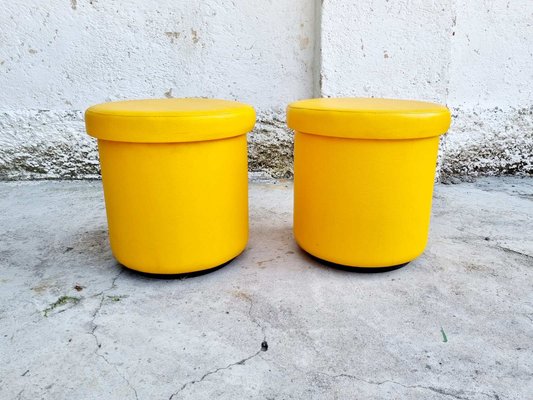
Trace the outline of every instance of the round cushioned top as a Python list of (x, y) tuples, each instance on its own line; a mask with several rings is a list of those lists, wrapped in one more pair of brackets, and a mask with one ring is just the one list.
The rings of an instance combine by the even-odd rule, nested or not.
[(180, 99), (156, 99), (121, 101), (105, 103), (90, 107), (85, 114), (86, 127), (88, 134), (99, 139), (114, 141), (156, 143), (203, 141), (238, 136), (249, 132), (255, 124), (255, 110), (250, 106), (239, 102), (214, 99), (192, 98)]
[(290, 104), (287, 109), (287, 122), (290, 128), (303, 133), (337, 137), (368, 139), (408, 139), (429, 137), (441, 135), (448, 130), (451, 118), (449, 110), (445, 107), (434, 103), (406, 100), (367, 98), (319, 98), (298, 101)]

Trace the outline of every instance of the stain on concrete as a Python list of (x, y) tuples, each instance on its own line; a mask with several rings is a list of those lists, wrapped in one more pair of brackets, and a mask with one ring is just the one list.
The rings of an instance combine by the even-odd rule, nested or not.
[(36, 54), (38, 51), (34, 49), (30, 48), (29, 50), (28, 48), (28, 52), (31, 54)]
[(37, 284), (35, 286), (31, 287), (31, 290), (38, 294), (42, 294), (52, 289), (52, 290), (57, 289), (56, 283), (51, 280), (44, 280), (42, 281), (41, 281)]
[(252, 297), (247, 293), (243, 291), (239, 290), (235, 291), (234, 290), (233, 295), (237, 298), (238, 298), (247, 302), (252, 302)]
[(171, 31), (167, 31), (166, 33), (165, 31), (165, 36), (170, 39), (171, 43), (174, 44), (176, 40), (180, 37), (181, 33), (179, 32)]
[(196, 30), (192, 29), (191, 30), (192, 40), (194, 44), (198, 43), (200, 39)]
[(304, 37), (300, 36), (299, 39), (299, 46), (300, 50), (304, 50), (309, 47), (310, 39), (309, 37)]
[(259, 267), (263, 266), (263, 264), (268, 263), (269, 263), (275, 260), (275, 258), (271, 258), (271, 259), (264, 260), (256, 262), (256, 263)]
[(127, 295), (110, 295), (106, 296), (108, 300), (109, 300), (113, 302), (118, 302), (130, 296)]
[(70, 0), (72, 10), (76, 10), (77, 8), (77, 0)]

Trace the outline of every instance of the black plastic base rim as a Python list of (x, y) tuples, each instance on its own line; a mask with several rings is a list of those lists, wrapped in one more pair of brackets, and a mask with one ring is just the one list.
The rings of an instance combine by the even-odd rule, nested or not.
[(303, 253), (304, 252), (313, 259), (325, 265), (334, 269), (351, 272), (358, 273), (364, 273), (368, 274), (377, 273), (381, 273), (393, 271), (401, 268), (405, 266), (410, 263), (410, 261), (401, 264), (389, 266), (379, 267), (369, 267), (351, 266), (340, 264), (335, 263), (327, 260), (322, 259), (311, 254), (302, 249)]
[(128, 267), (124, 265), (119, 263), (120, 266), (134, 274), (145, 277), (153, 279), (170, 280), (178, 280), (196, 277), (212, 273), (224, 267), (232, 262), (236, 257), (235, 257), (220, 265), (210, 268), (198, 271), (191, 272), (178, 274), (161, 274), (145, 272), (139, 271)]

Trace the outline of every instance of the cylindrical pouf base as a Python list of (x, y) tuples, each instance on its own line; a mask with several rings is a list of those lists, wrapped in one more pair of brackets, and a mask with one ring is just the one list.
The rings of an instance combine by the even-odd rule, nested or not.
[(439, 140), (438, 136), (423, 138), (398, 140), (343, 138), (296, 132), (294, 154), (294, 236), (301, 248), (318, 258), (338, 264), (357, 267), (388, 267), (407, 263), (422, 253), (425, 247), (428, 235), (433, 187)]
[(118, 261), (128, 268), (154, 274), (180, 274), (210, 269), (223, 264), (240, 254), (245, 248), (248, 236), (247, 143), (245, 134), (224, 139), (193, 142), (169, 143), (133, 143), (103, 140), (98, 141), (104, 191), (112, 252)]

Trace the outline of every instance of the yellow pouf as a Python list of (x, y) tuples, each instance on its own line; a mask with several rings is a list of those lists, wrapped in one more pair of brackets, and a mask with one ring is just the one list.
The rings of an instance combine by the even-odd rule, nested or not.
[(91, 106), (85, 113), (87, 133), (97, 138), (99, 151), (111, 247), (114, 255), (121, 264), (139, 271), (157, 274), (176, 274), (194, 272), (219, 266), (239, 255), (246, 246), (248, 235), (247, 133), (254, 127), (255, 113), (251, 106), (231, 101), (193, 98), (120, 101)]
[(450, 123), (450, 114), (447, 108), (433, 103), (403, 100), (352, 98), (324, 98), (303, 100), (290, 104), (287, 111), (288, 126), (295, 130), (294, 167), (294, 233), (297, 243), (307, 252), (321, 259), (342, 265), (358, 267), (389, 267), (407, 263), (421, 254), (427, 242), (436, 162), (440, 135), (446, 132)]

